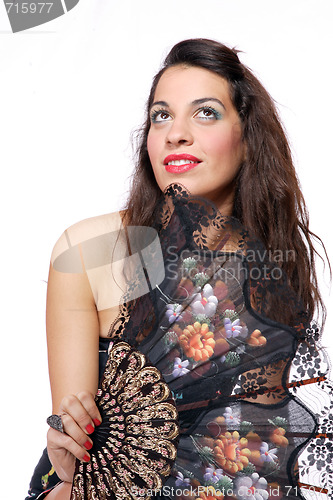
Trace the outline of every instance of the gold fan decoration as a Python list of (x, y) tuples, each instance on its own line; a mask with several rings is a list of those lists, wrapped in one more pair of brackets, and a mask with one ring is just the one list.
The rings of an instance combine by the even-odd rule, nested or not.
[(97, 428), (92, 436), (94, 446), (90, 452), (91, 459), (88, 463), (77, 461), (72, 490), (71, 500), (138, 499), (148, 499), (153, 493), (161, 488), (164, 481), (170, 473), (174, 461), (176, 457), (179, 428), (177, 422), (177, 411), (169, 389), (158, 369), (150, 364), (145, 355), (135, 350), (125, 341), (110, 344), (108, 359), (100, 388), (96, 396), (96, 402), (102, 417), (102, 424)]

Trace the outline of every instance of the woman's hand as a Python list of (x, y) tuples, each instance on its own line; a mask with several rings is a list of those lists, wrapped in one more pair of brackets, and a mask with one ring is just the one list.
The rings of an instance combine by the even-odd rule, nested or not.
[(101, 421), (101, 416), (95, 403), (93, 395), (87, 391), (83, 391), (75, 395), (70, 395), (63, 398), (60, 404), (59, 411), (62, 421), (64, 434), (50, 427), (47, 437), (47, 445), (49, 458), (59, 478), (64, 481), (72, 482), (74, 471), (76, 458), (88, 462), (90, 459), (89, 451), (93, 445), (93, 433), (96, 426), (100, 425)]

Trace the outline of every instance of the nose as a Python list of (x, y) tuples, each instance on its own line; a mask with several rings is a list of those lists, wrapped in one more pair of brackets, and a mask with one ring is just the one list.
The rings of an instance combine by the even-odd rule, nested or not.
[(191, 131), (190, 126), (187, 119), (179, 117), (180, 118), (174, 118), (169, 127), (167, 132), (166, 139), (166, 143), (169, 145), (175, 145), (173, 146), (182, 145), (189, 145), (193, 143), (193, 137)]

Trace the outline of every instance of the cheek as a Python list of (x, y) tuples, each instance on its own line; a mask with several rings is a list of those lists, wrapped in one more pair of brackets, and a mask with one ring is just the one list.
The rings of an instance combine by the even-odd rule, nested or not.
[(154, 133), (149, 132), (147, 139), (147, 149), (150, 161), (154, 174), (157, 183), (161, 189), (163, 189), (160, 184), (162, 180), (160, 179), (162, 172), (160, 164), (160, 159), (159, 154), (160, 148), (158, 139)]
[(209, 134), (206, 138), (205, 141), (205, 152), (210, 156), (216, 160), (222, 160), (228, 158), (238, 157), (241, 145), (240, 134), (238, 133), (225, 133), (220, 133)]
[(147, 149), (150, 160), (153, 167), (154, 169), (154, 164), (156, 161), (157, 157), (158, 145), (158, 141), (156, 135), (150, 132), (148, 133), (147, 142)]

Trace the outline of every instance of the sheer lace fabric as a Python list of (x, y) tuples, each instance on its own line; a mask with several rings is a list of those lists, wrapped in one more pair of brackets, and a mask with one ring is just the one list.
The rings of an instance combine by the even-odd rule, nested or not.
[(222, 216), (210, 203), (190, 196), (181, 186), (173, 185), (167, 190), (156, 215), (155, 229), (159, 237), (158, 246), (152, 232), (148, 242), (143, 229), (135, 233), (135, 245), (130, 245), (134, 258), (123, 267), (127, 287), (121, 301), (119, 316), (110, 329), (109, 355), (96, 401), (103, 411), (105, 425), (96, 430), (91, 464), (77, 462), (71, 499), (96, 498), (171, 498), (259, 500), (268, 499), (327, 498), (332, 488), (332, 385), (327, 378), (329, 363), (318, 346), (318, 331), (309, 322), (306, 311), (288, 285), (278, 263), (271, 259), (263, 247), (235, 219)]

